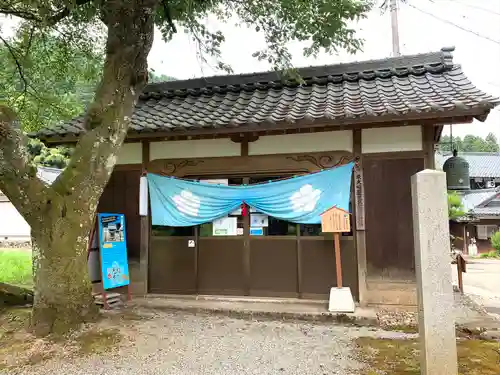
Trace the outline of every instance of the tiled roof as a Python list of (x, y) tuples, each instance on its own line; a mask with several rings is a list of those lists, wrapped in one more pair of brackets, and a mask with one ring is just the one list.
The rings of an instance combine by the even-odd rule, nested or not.
[[(460, 152), (458, 155), (466, 160), (469, 164), (469, 174), (471, 178), (500, 178), (500, 153), (474, 152)], [(436, 168), (442, 169), (444, 163), (452, 154), (445, 155), (437, 153), (435, 155)]]
[[(460, 66), (453, 63), (452, 47), (439, 52), (354, 63), (302, 68), (297, 71), (304, 81), (301, 85), (294, 81), (284, 80), (275, 72), (222, 76), (152, 84), (148, 85), (142, 94), (134, 112), (129, 133), (149, 133), (157, 131), (177, 133), (208, 129), (228, 128), (237, 132), (249, 125), (305, 122), (310, 123), (327, 121), (332, 124), (345, 124), (361, 119), (382, 121), (386, 120), (420, 118), (426, 114), (455, 115), (465, 111), (482, 119), (500, 100), (477, 89), (465, 76)], [(67, 123), (31, 135), (46, 138), (80, 134), (83, 130), (83, 115)]]
[(482, 208), (477, 208), (472, 211), (472, 213), (475, 217), (479, 218), (483, 218), (500, 217), (500, 207), (480, 207)]
[(465, 211), (473, 210), (479, 205), (495, 195), (499, 192), (495, 189), (477, 189), (473, 190), (465, 191), (460, 193), (462, 200), (462, 204)]
[(471, 217), (479, 219), (482, 218), (488, 218), (494, 216), (500, 217), (500, 188), (492, 188), (490, 189), (480, 189), (457, 192), (460, 194), (464, 211), (468, 213)]

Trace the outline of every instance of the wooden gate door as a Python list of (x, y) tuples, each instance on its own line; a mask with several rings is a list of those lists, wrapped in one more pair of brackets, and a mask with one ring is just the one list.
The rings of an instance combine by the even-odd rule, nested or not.
[(363, 168), (365, 182), (366, 218), (366, 237), (368, 276), (387, 276), (393, 278), (407, 278), (414, 274), (415, 264), (414, 260), (413, 225), (411, 194), (411, 176), (424, 168), (424, 158), (390, 159), (371, 158), (365, 157)]

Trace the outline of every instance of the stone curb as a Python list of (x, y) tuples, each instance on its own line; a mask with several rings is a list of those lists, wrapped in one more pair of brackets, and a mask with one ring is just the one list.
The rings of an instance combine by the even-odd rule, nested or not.
[(195, 315), (208, 316), (217, 316), (242, 319), (249, 319), (275, 321), (297, 321), (317, 323), (325, 323), (327, 322), (357, 326), (378, 326), (378, 320), (374, 317), (367, 317), (355, 316), (351, 314), (325, 313), (318, 314), (316, 313), (297, 313), (266, 311), (244, 310), (237, 310), (225, 308), (205, 308), (193, 306), (187, 306), (183, 307), (177, 306), (162, 306), (147, 304), (140, 304), (135, 306), (147, 309), (168, 312), (184, 311)]
[[(174, 306), (162, 305), (151, 303), (137, 303), (132, 306), (152, 311), (173, 312), (184, 312), (201, 316), (214, 316), (241, 319), (271, 321), (305, 322), (314, 323), (329, 323), (359, 327), (370, 327), (388, 330), (418, 333), (418, 325), (414, 324), (384, 324), (380, 318), (368, 316), (357, 316), (353, 314), (326, 313), (309, 313), (287, 312), (245, 310), (237, 310), (229, 308), (208, 308), (193, 306)], [(500, 321), (498, 327), (489, 327), (476, 324), (472, 327), (466, 324), (456, 324), (456, 331), (457, 337), (471, 336), (484, 339), (484, 332), (500, 332)]]

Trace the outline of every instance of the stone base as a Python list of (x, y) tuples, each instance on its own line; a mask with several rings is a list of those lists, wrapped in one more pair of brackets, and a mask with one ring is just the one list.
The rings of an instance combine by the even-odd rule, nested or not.
[(350, 288), (349, 287), (337, 288), (335, 287), (330, 289), (329, 305), (328, 309), (330, 312), (345, 313), (353, 313), (355, 310), (355, 305)]
[(367, 279), (366, 304), (370, 306), (385, 306), (383, 305), (392, 306), (407, 306), (413, 308), (417, 306), (416, 282), (405, 282), (397, 280), (373, 280)]

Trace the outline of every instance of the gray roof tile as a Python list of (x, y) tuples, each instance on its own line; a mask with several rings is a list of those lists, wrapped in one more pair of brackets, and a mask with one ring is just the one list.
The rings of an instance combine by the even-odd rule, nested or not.
[(499, 193), (496, 189), (477, 189), (475, 190), (471, 190), (459, 193), (461, 197), (463, 207), (465, 211), (473, 210), (482, 203)]
[(458, 192), (461, 197), (464, 210), (473, 217), (478, 218), (490, 218), (494, 216), (500, 217), (500, 188), (493, 188), (491, 189), (480, 189)]
[[(343, 121), (366, 117), (388, 118), (394, 115), (406, 117), (437, 111), (477, 110), (478, 115), (487, 114), (490, 109), (499, 104), (500, 100), (477, 89), (465, 76), (460, 66), (453, 64), (451, 49), (444, 49), (440, 52), (355, 63), (312, 67), (297, 69), (305, 82), (301, 84), (285, 80), (275, 72), (210, 77), (181, 81), (172, 81), (148, 85), (142, 94), (132, 117), (130, 133), (139, 133), (159, 131), (186, 131), (203, 128), (237, 128), (252, 124), (274, 124), (282, 122), (292, 123), (302, 120), (313, 122), (318, 120)], [(31, 135), (45, 138), (83, 133), (83, 116), (68, 122)]]

